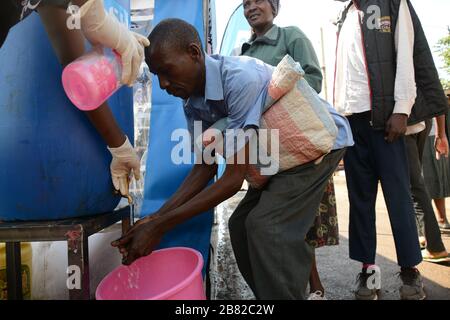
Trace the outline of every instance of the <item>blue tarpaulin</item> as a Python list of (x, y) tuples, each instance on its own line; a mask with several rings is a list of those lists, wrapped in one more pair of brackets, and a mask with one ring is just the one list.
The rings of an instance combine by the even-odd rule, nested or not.
[[(191, 169), (193, 165), (175, 165), (171, 159), (172, 148), (180, 142), (171, 141), (172, 132), (181, 128), (187, 128), (181, 99), (170, 96), (164, 91), (160, 89), (157, 77), (153, 75), (152, 84), (152, 105), (149, 144), (142, 213), (148, 215), (153, 213), (161, 207), (172, 195), (176, 191)], [(181, 246), (194, 248), (203, 254), (205, 262), (208, 260), (211, 229), (213, 221), (213, 210), (189, 220), (165, 235), (159, 247), (163, 248)], [(187, 21), (196, 27), (204, 44), (204, 17), (203, 0), (155, 0), (155, 9), (154, 25), (166, 18), (179, 18)]]
[(241, 47), (243, 43), (249, 40), (251, 33), (251, 29), (244, 15), (244, 9), (241, 3), (235, 10), (231, 16), (227, 24), (226, 29), (222, 41), (220, 50), (220, 54), (228, 56), (233, 55), (239, 55)]

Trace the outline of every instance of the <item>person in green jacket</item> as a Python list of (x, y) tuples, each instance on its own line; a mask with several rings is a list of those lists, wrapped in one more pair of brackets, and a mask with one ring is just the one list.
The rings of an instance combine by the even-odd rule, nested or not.
[[(274, 19), (278, 13), (280, 5), (280, 0), (243, 0), (244, 14), (249, 24), (252, 28), (252, 35), (249, 41), (242, 45), (241, 54), (259, 59), (268, 64), (276, 66), (287, 53), (296, 61), (300, 63), (305, 73), (304, 78), (317, 93), (321, 92), (323, 78), (320, 66), (312, 44), (305, 34), (298, 28), (294, 26), (281, 28), (274, 24)], [(339, 239), (334, 184), (331, 178), (322, 198), (315, 222), (308, 234), (306, 241), (315, 248), (327, 245), (338, 245)], [(314, 258), (310, 276), (310, 300), (325, 300), (325, 291), (318, 273), (315, 259)]]
[(292, 26), (281, 28), (274, 24), (274, 18), (277, 16), (279, 7), (279, 0), (243, 0), (244, 14), (253, 31), (251, 39), (242, 46), (242, 55), (257, 58), (268, 64), (276, 66), (287, 53), (296, 61), (300, 63), (305, 73), (305, 78), (311, 87), (318, 93), (321, 91), (323, 78), (320, 65), (313, 47), (310, 41), (307, 37), (298, 27)]

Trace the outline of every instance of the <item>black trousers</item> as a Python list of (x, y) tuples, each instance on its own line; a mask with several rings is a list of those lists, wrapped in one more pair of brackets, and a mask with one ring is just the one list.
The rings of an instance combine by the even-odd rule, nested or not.
[(350, 258), (368, 264), (374, 264), (376, 255), (376, 215), (375, 208), (379, 181), (382, 188), (388, 211), (395, 243), (398, 263), (401, 267), (412, 267), (418, 265), (422, 260), (415, 219), (415, 214), (411, 195), (407, 153), (404, 138), (399, 139), (393, 143), (386, 143), (385, 134), (383, 130), (374, 130), (370, 124), (370, 111), (348, 117), (352, 129), (355, 145), (347, 149), (345, 157), (345, 167), (350, 206), (349, 247), (350, 251)]
[(9, 32), (10, 28), (11, 28), (20, 21), (20, 17), (21, 9), (17, 2), (17, 1), (7, 0), (1, 2), (0, 17), (0, 49), (3, 44)]
[(427, 122), (427, 129), (419, 133), (406, 136), (406, 144), (407, 148), (410, 179), (412, 196), (414, 201), (417, 215), (419, 215), (419, 221), (423, 219), (424, 230), (427, 243), (427, 249), (431, 252), (441, 252), (446, 250), (442, 240), (440, 231), (433, 208), (431, 198), (427, 190), (423, 176), (422, 161), (425, 143), (431, 129), (431, 120)]
[[(0, 3), (0, 49), (3, 44), (8, 34), (10, 29), (33, 12), (33, 10), (29, 8), (27, 10), (26, 3), (21, 0), (2, 0)], [(33, 8), (38, 4), (60, 7), (66, 9), (70, 1), (71, 0), (32, 0), (30, 3), (31, 7)], [(23, 9), (25, 4), (25, 10)]]

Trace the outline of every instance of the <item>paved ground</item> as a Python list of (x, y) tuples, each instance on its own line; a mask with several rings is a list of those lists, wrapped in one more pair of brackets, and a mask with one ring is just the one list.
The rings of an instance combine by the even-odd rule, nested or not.
[[(348, 201), (345, 183), (345, 177), (336, 175), (335, 180), (340, 232), (340, 246), (326, 247), (317, 250), (317, 256), (319, 271), (326, 290), (327, 297), (334, 300), (353, 299), (352, 291), (355, 285), (356, 274), (360, 271), (360, 264), (348, 259)], [(229, 241), (229, 237), (226, 222), (233, 210), (244, 194), (242, 191), (234, 198), (218, 208), (215, 226), (213, 232), (213, 245), (215, 253), (211, 272), (212, 292), (211, 297), (217, 299), (252, 299), (253, 295), (243, 281), (237, 268)], [(377, 264), (381, 267), (382, 277), (382, 286), (381, 299), (390, 300), (399, 299), (398, 289), (401, 284), (398, 274), (399, 269), (396, 263), (396, 254), (388, 216), (380, 189), (377, 205)], [(428, 299), (441, 299), (450, 300), (450, 265), (441, 265), (424, 262), (419, 267), (424, 278)], [(450, 251), (450, 235), (443, 235), (443, 239), (448, 251)], [(447, 204), (447, 216), (450, 217), (450, 200)]]

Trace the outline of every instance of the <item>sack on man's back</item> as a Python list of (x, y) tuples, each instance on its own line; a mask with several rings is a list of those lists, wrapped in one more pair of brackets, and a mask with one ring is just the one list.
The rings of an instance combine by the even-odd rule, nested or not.
[[(287, 54), (274, 70), (263, 109), (263, 114), (260, 124), (260, 129), (272, 130), (277, 129), (279, 133), (277, 141), (271, 141), (271, 134), (260, 134), (258, 138), (258, 148), (268, 150), (260, 150), (258, 154), (265, 154), (270, 155), (272, 167), (274, 162), (278, 163), (278, 173), (312, 161), (318, 161), (331, 151), (338, 133), (338, 129), (326, 105), (315, 91), (311, 88), (303, 77), (304, 72), (299, 63), (295, 61)], [(246, 179), (253, 188), (261, 188), (267, 183), (271, 176), (263, 173), (261, 164), (250, 165)], [(223, 119), (211, 127), (222, 130), (220, 126), (225, 124)]]

